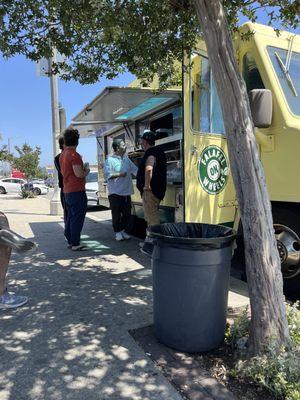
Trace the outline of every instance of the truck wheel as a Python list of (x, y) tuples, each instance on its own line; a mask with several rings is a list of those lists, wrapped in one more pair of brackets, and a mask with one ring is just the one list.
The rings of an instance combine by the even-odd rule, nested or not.
[(6, 191), (4, 187), (0, 186), (0, 194), (6, 194)]
[(298, 212), (284, 207), (273, 206), (273, 220), (276, 240), (280, 258), (284, 283), (284, 292), (288, 295), (300, 294), (300, 238), (299, 240), (300, 232), (300, 216)]

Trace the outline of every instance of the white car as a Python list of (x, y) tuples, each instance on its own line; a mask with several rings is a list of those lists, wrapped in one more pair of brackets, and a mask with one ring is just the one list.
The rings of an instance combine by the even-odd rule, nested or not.
[(0, 194), (13, 193), (11, 194), (18, 193), (21, 191), (21, 185), (26, 181), (20, 178), (4, 178), (0, 180)]
[(26, 180), (19, 178), (4, 178), (0, 180), (0, 194), (15, 194), (20, 193), (21, 189), (25, 184), (25, 188), (28, 185), (33, 192), (37, 195), (43, 194), (47, 194), (49, 189), (45, 184), (41, 183), (35, 183), (33, 182), (28, 184)]
[(96, 171), (92, 171), (87, 175), (86, 180), (86, 193), (89, 205), (98, 205), (99, 201), (97, 193), (99, 189), (98, 188), (98, 172)]
[(26, 191), (27, 190), (31, 191), (37, 195), (46, 194), (48, 193), (49, 189), (43, 182), (32, 181), (28, 183), (29, 182), (24, 181), (23, 185), (22, 183), (22, 189), (23, 187)]

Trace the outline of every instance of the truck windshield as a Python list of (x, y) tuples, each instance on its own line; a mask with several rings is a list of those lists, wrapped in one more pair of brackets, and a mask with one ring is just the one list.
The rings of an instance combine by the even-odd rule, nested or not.
[[(277, 76), (280, 82), (283, 91), (291, 111), (296, 115), (300, 115), (300, 78), (299, 80), (300, 72), (300, 53), (292, 52), (290, 55), (290, 61), (288, 61), (288, 51), (283, 49), (269, 46), (268, 51), (270, 57)], [(286, 67), (288, 63), (288, 69)]]

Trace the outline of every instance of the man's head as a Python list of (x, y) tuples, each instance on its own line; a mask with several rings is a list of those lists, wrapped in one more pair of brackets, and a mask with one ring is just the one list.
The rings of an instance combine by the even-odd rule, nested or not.
[(65, 130), (63, 135), (64, 145), (67, 147), (77, 147), (78, 145), (80, 135), (79, 134), (77, 129), (73, 129), (71, 128)]
[(143, 149), (144, 150), (145, 150), (150, 147), (155, 145), (156, 133), (150, 130), (144, 130), (142, 134), (140, 136), (140, 142)]
[(64, 139), (61, 135), (58, 140), (60, 150), (63, 150), (64, 148)]
[(126, 150), (126, 145), (123, 139), (114, 139), (112, 145), (112, 149), (113, 147), (114, 152), (121, 156), (125, 154)]

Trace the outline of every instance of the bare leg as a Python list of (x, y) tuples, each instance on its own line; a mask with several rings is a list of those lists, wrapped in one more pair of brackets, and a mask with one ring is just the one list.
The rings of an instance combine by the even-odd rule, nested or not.
[(28, 300), (26, 296), (21, 296), (9, 293), (6, 289), (6, 283), (5, 285), (7, 271), (10, 259), (12, 249), (19, 251), (27, 251), (35, 247), (34, 243), (22, 237), (9, 229), (9, 224), (7, 219), (5, 215), (0, 211), (0, 309), (10, 309), (19, 307), (27, 303)]
[[(6, 245), (0, 245), (0, 296), (4, 294), (5, 288), (5, 280), (9, 263), (11, 254), (11, 248)], [(4, 214), (0, 212), (0, 229), (1, 227), (5, 228), (9, 228), (8, 220)]]

